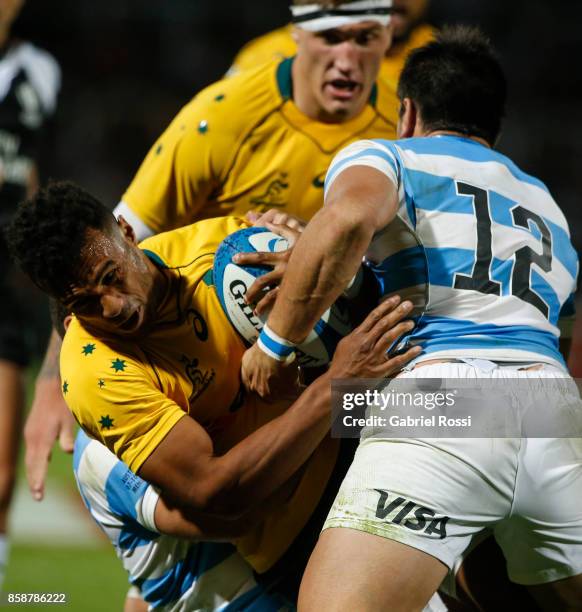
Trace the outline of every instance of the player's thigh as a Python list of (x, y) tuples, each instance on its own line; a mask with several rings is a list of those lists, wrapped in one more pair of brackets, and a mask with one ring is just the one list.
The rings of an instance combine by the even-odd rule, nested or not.
[(431, 555), (401, 543), (361, 531), (342, 528), (331, 528), (323, 532), (310, 559), (301, 585), (298, 609), (302, 612), (310, 612), (356, 610), (360, 612), (384, 610), (410, 612), (414, 610), (422, 610), (438, 587), (447, 571), (447, 567)]
[(569, 580), (582, 573), (582, 440), (577, 438), (532, 438), (523, 440), (515, 496), (512, 513), (495, 526), (495, 536), (505, 554), (509, 576), (514, 582), (528, 586), (555, 585), (547, 589), (541, 588), (539, 592), (560, 593), (573, 589), (582, 600), (579, 580)]
[(17, 448), (21, 429), (24, 393), (23, 386), (23, 371), (21, 367), (14, 363), (0, 359), (0, 463), (13, 460)]
[[(0, 302), (0, 470), (15, 461), (20, 437), (24, 403), (24, 369), (28, 360), (27, 352), (21, 328), (14, 314), (16, 307), (13, 297), (4, 283), (0, 279), (0, 294), (2, 298)], [(1, 493), (2, 475), (0, 471), (0, 495)], [(0, 242), (0, 254), (3, 247)]]
[(570, 577), (547, 584), (530, 586), (529, 589), (532, 595), (543, 609), (552, 612), (556, 610), (560, 610), (565, 612), (582, 610), (582, 574)]

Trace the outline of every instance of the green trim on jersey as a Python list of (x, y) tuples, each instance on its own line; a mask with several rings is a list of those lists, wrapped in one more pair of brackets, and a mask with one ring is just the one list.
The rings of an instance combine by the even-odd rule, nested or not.
[(163, 261), (159, 255), (148, 249), (143, 249), (143, 251), (149, 259), (155, 263), (156, 264), (163, 268), (168, 268), (168, 265)]
[(214, 270), (210, 269), (202, 276), (202, 281), (208, 286), (214, 286), (214, 282), (213, 271)]
[(292, 99), (292, 92), (293, 88), (292, 77), (292, 66), (295, 58), (291, 57), (282, 61), (277, 68), (276, 75), (277, 84), (280, 93), (284, 100)]

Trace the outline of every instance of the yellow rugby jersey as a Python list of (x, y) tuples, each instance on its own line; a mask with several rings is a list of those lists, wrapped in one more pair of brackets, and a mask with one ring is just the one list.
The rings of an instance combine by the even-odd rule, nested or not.
[(362, 138), (394, 138), (398, 104), (394, 87), (382, 80), (375, 86), (369, 103), (358, 117), (340, 124), (328, 124), (315, 121), (302, 114), (292, 100), (291, 58), (278, 63), (274, 62), (211, 85), (186, 105), (151, 149), (122, 199), (140, 219), (156, 233), (190, 223), (195, 219), (234, 214), (241, 215), (252, 209), (278, 208), (309, 220), (323, 204), (323, 184), (326, 171), (334, 155), (347, 144)]
[[(68, 329), (61, 350), (61, 376), (65, 400), (82, 428), (92, 437), (101, 442), (136, 472), (178, 421), (188, 414), (208, 431), (218, 453), (222, 453), (286, 409), (290, 401), (267, 406), (253, 398), (243, 400), (240, 381), (240, 366), (245, 347), (224, 313), (213, 286), (211, 272), (215, 253), (219, 243), (229, 234), (248, 225), (243, 219), (224, 217), (204, 221), (147, 239), (139, 245), (163, 271), (170, 282), (157, 310), (156, 324), (146, 337), (138, 341), (114, 340), (88, 333), (75, 318)], [(236, 543), (257, 571), (266, 571), (283, 553), (301, 529), (317, 504), (334, 465), (337, 453), (336, 441), (327, 440), (312, 455), (298, 483), (290, 491), (284, 502), (256, 528)]]
[(421, 24), (413, 29), (406, 43), (399, 48), (397, 53), (391, 54), (389, 49), (387, 56), (384, 59), (380, 71), (382, 78), (386, 79), (390, 82), (397, 83), (407, 57), (410, 52), (415, 49), (423, 46), (433, 40), (436, 34), (436, 29), (427, 24)]
[[(228, 74), (233, 75), (243, 71), (251, 69), (274, 59), (291, 57), (297, 53), (297, 46), (292, 37), (293, 24), (289, 24), (254, 39), (245, 45), (236, 56)], [(386, 79), (391, 83), (397, 83), (401, 71), (407, 56), (411, 50), (423, 46), (432, 40), (435, 35), (435, 29), (427, 24), (421, 24), (412, 30), (409, 38), (403, 46), (399, 48), (397, 53), (393, 53), (389, 50), (380, 67), (380, 78)]]
[(66, 334), (61, 351), (61, 372), (65, 399), (83, 429), (92, 437), (102, 442), (135, 472), (179, 419), (188, 414), (205, 427), (212, 428), (220, 418), (227, 416), (239, 393), (239, 372), (244, 344), (224, 314), (209, 276), (217, 246), (225, 236), (245, 226), (245, 221), (232, 217), (211, 220), (147, 239), (139, 245), (160, 266), (168, 279), (167, 291), (158, 308), (155, 326), (145, 339), (135, 342), (97, 337), (85, 330), (77, 320), (73, 320)]

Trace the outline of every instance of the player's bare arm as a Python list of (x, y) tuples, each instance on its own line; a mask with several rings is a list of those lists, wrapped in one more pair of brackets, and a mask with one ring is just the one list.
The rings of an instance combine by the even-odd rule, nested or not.
[[(269, 317), (268, 325), (279, 336), (295, 343), (302, 341), (321, 315), (342, 292), (356, 273), (375, 231), (384, 226), (394, 217), (396, 210), (396, 191), (392, 182), (375, 169), (361, 166), (347, 169), (331, 186), (326, 197), (326, 206), (315, 215), (300, 237), (290, 258), (277, 300)], [(262, 352), (257, 346), (253, 346), (244, 356), (242, 370), (243, 381), (248, 388), (262, 395), (268, 395), (271, 380), (279, 371), (281, 364)]]
[(65, 402), (62, 394), (58, 363), (61, 340), (53, 330), (41, 370), (36, 381), (34, 398), (30, 412), (24, 429), (26, 474), (30, 490), (35, 500), (39, 501), (43, 499), (46, 474), (53, 446), (58, 439), (61, 449), (72, 454), (74, 442), (75, 421)]
[[(165, 494), (161, 495), (156, 505), (154, 513), (154, 520), (157, 530), (163, 534), (195, 541), (232, 541), (245, 535), (258, 524), (262, 522), (271, 509), (278, 504), (285, 502), (289, 494), (288, 482), (286, 483), (273, 494), (266, 499), (261, 508), (254, 508), (250, 511), (235, 517), (204, 514), (198, 511), (194, 512), (169, 500)], [(295, 482), (295, 477), (291, 477), (290, 483)]]
[(330, 426), (331, 379), (335, 378), (356, 377), (385, 377), (397, 371), (419, 352), (416, 348), (394, 359), (386, 359), (385, 353), (388, 346), (403, 333), (413, 327), (411, 321), (403, 321), (413, 307), (408, 301), (398, 305), (398, 299), (388, 300), (373, 311), (360, 326), (340, 343), (328, 372), (315, 381), (285, 413), (257, 430), (222, 456), (215, 456), (212, 441), (204, 429), (191, 418), (181, 418), (138, 471), (141, 477), (159, 487), (176, 502), (203, 513), (236, 516), (260, 504), (293, 474), (308, 458), (323, 438)]

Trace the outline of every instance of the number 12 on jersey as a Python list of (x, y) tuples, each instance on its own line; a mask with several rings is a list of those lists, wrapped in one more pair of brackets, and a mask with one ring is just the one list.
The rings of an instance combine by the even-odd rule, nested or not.
[[(501, 283), (491, 278), (492, 252), (492, 223), (488, 191), (479, 187), (455, 180), (456, 189), (459, 196), (471, 197), (476, 218), (477, 242), (474, 266), (471, 275), (455, 273), (453, 284), (454, 289), (479, 291), (486, 294), (501, 295)], [(530, 222), (535, 223), (541, 235), (542, 254), (538, 253), (528, 246), (523, 246), (514, 253), (515, 260), (511, 277), (511, 294), (534, 306), (548, 319), (550, 306), (531, 287), (531, 266), (535, 263), (543, 272), (550, 272), (552, 264), (552, 238), (550, 230), (544, 220), (538, 214), (517, 205), (511, 209), (513, 225), (530, 231)]]

